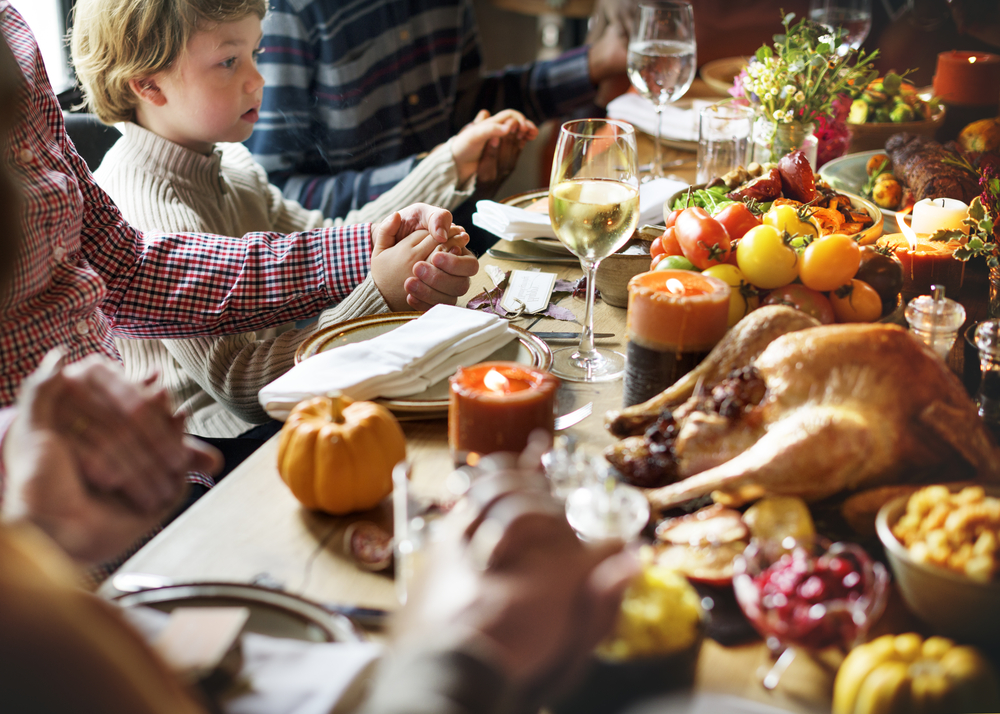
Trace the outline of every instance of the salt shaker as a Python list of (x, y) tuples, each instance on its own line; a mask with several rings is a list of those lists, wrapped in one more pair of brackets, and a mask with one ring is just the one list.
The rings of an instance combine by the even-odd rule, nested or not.
[(930, 347), (944, 360), (947, 356), (955, 340), (958, 330), (967, 318), (964, 307), (956, 301), (944, 297), (944, 285), (931, 285), (933, 296), (925, 295), (912, 299), (907, 306), (904, 314), (915, 336)]
[(1000, 429), (1000, 320), (988, 320), (981, 323), (975, 331), (975, 342), (980, 354), (981, 380), (976, 399), (979, 413), (988, 427), (996, 434)]

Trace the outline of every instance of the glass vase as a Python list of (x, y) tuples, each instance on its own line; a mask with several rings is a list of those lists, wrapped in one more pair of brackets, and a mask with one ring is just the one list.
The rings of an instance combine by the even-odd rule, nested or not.
[(766, 117), (758, 116), (754, 124), (753, 135), (752, 160), (758, 163), (776, 163), (785, 155), (796, 150), (802, 150), (815, 171), (816, 166), (818, 141), (815, 135), (815, 125), (811, 123), (792, 122), (788, 123), (777, 123)]

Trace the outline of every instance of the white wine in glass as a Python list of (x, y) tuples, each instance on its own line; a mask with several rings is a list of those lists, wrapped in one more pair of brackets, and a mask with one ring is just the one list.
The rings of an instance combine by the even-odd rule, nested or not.
[(570, 381), (593, 382), (608, 381), (621, 377), (624, 370), (624, 354), (594, 347), (593, 312), (595, 296), (595, 274), (600, 261), (623, 246), (633, 234), (638, 223), (639, 199), (636, 140), (634, 130), (628, 123), (607, 119), (583, 119), (567, 122), (561, 127), (553, 161), (549, 192), (549, 217), (557, 237), (580, 261), (587, 278), (587, 292), (584, 322), (580, 346), (554, 351), (552, 373)]
[(629, 43), (627, 58), (627, 68), (631, 83), (642, 96), (654, 104), (657, 124), (655, 150), (652, 172), (654, 178), (663, 177), (661, 137), (662, 113), (666, 105), (679, 99), (686, 93), (694, 79), (696, 67), (696, 47), (692, 6), (688, 3), (663, 1), (640, 5), (639, 21)]

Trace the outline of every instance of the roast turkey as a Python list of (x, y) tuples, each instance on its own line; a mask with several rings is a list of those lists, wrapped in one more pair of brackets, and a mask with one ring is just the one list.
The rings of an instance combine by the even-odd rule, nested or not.
[(766, 493), (795, 495), (814, 502), (842, 491), (893, 483), (971, 479), (1000, 481), (1000, 450), (994, 445), (963, 386), (940, 359), (905, 330), (895, 325), (861, 324), (808, 327), (777, 336), (767, 333), (770, 320), (758, 319), (756, 329), (767, 346), (756, 356), (750, 347), (742, 360), (730, 359), (734, 372), (713, 382), (703, 373), (700, 388), (678, 407), (662, 410), (643, 436), (628, 437), (608, 451), (608, 459), (627, 476), (635, 474), (640, 485), (651, 485), (650, 463), (665, 471), (660, 475), (672, 483), (646, 492), (653, 507), (665, 508), (714, 491), (719, 499), (737, 504)]

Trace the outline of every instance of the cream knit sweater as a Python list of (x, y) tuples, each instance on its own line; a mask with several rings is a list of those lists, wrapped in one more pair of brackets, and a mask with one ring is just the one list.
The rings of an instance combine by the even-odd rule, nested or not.
[[(200, 232), (237, 237), (253, 231), (295, 232), (323, 225), (378, 221), (391, 212), (418, 201), (452, 209), (472, 194), (474, 179), (459, 189), (451, 152), (445, 145), (433, 152), (392, 190), (341, 220), (325, 221), (319, 211), (309, 211), (282, 196), (280, 190), (269, 184), (265, 172), (242, 144), (218, 144), (211, 155), (202, 155), (171, 142), (135, 124), (119, 125), (124, 135), (107, 154), (94, 175), (132, 225), (143, 231)], [(260, 389), (292, 367), (297, 346), (317, 329), (352, 317), (389, 311), (370, 275), (343, 302), (322, 312), (316, 325), (302, 329), (281, 328), (237, 335), (179, 340), (145, 340), (115, 339), (129, 378), (138, 381), (155, 369), (159, 374), (158, 384), (170, 390), (176, 410), (188, 413), (187, 428), (191, 434), (213, 437), (234, 437), (269, 419), (256, 399)]]

